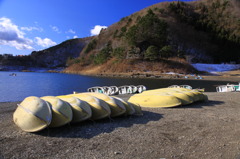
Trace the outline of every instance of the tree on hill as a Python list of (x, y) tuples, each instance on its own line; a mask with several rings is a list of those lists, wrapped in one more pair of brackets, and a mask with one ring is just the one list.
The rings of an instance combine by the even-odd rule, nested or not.
[(144, 54), (144, 59), (154, 61), (152, 60), (157, 60), (159, 55), (159, 51), (157, 50), (159, 50), (156, 46), (150, 45), (152, 46), (149, 46)]
[(141, 49), (141, 52), (147, 50), (147, 48), (151, 45), (157, 46), (157, 47), (161, 48), (166, 44), (167, 40), (167, 27), (168, 29), (167, 23), (163, 20), (159, 19), (157, 15), (150, 9), (146, 15), (141, 18), (140, 19), (137, 23), (137, 24), (129, 28), (128, 32), (126, 33), (126, 37), (131, 45), (138, 47)]
[(99, 53), (95, 54), (94, 60), (94, 64), (102, 64), (106, 62), (109, 58), (111, 58), (112, 49), (111, 42), (108, 42), (108, 43)]

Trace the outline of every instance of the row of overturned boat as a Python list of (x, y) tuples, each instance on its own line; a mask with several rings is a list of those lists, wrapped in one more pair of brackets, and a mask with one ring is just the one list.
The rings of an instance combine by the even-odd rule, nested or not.
[[(147, 90), (146, 86), (142, 85), (135, 86), (133, 85), (125, 85), (123, 86), (118, 86), (120, 87), (114, 86), (98, 86), (92, 87), (87, 89), (88, 92), (101, 93), (108, 95), (112, 95), (127, 94), (134, 94), (141, 93)], [(188, 85), (172, 85), (167, 88), (183, 88), (192, 90), (196, 90), (202, 92), (204, 92), (204, 88), (202, 89), (193, 89), (192, 86)], [(75, 92), (73, 93), (77, 93), (79, 92)]]
[(97, 86), (89, 88), (88, 89), (87, 91), (89, 92), (102, 93), (107, 95), (111, 95), (126, 94), (130, 94), (141, 93), (146, 90), (146, 86), (142, 85), (135, 86), (133, 85), (126, 85), (122, 86), (118, 86), (120, 87), (114, 86)]
[(70, 94), (58, 96), (47, 96), (41, 97), (31, 96), (24, 99), (18, 106), (13, 114), (13, 121), (18, 127), (24, 131), (29, 132), (36, 132), (42, 130), (46, 128), (55, 128), (63, 126), (67, 124), (74, 123), (80, 123), (87, 120), (98, 120), (106, 118), (111, 118), (120, 116), (139, 115), (143, 115), (142, 111), (140, 106), (121, 99), (117, 97), (111, 97), (101, 93), (94, 93), (84, 92), (86, 93)]

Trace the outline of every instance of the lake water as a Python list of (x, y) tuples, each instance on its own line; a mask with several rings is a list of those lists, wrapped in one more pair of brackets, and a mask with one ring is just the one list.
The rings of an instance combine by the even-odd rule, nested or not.
[(69, 94), (73, 93), (73, 91), (82, 92), (86, 92), (88, 88), (95, 86), (107, 86), (138, 85), (145, 85), (149, 89), (161, 88), (176, 84), (178, 85), (185, 84), (191, 85), (194, 88), (205, 88), (206, 91), (215, 91), (216, 85), (226, 84), (226, 81), (206, 81), (202, 80), (168, 79), (149, 79), (127, 78), (113, 78), (99, 77), (76, 75), (71, 74), (51, 73), (47, 73), (25, 72), (14, 72), (18, 76), (9, 76), (12, 72), (0, 72), (0, 102), (21, 101), (25, 98), (29, 96), (36, 96), (40, 97), (45, 96), (53, 96)]

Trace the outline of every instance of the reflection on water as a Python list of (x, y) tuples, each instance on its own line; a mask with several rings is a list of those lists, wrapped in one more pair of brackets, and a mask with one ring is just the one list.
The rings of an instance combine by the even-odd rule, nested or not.
[(13, 72), (0, 72), (0, 102), (15, 101), (21, 101), (25, 98), (29, 96), (38, 96), (38, 97), (51, 95), (54, 96), (67, 94), (71, 94), (73, 91), (82, 92), (87, 91), (87, 88), (95, 86), (107, 86), (138, 85), (145, 85), (149, 89), (161, 88), (176, 84), (177, 85), (187, 84), (192, 86), (194, 88), (205, 88), (206, 91), (211, 92), (216, 91), (215, 87), (218, 85), (226, 84), (226, 81), (207, 81), (203, 80), (167, 79), (148, 79), (126, 78), (114, 78), (98, 77), (75, 75), (70, 74), (50, 73), (46, 73), (24, 72), (14, 72), (18, 75), (14, 76), (8, 76)]

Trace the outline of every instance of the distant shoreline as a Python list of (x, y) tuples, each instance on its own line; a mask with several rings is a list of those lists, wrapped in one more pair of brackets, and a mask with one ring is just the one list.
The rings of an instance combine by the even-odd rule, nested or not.
[(57, 73), (63, 71), (65, 68), (64, 67), (54, 68), (37, 67), (32, 67), (18, 66), (0, 66), (0, 71), (7, 72), (42, 72), (40, 73), (45, 72), (55, 72)]
[[(76, 74), (88, 76), (103, 77), (125, 78), (136, 78), (155, 79), (170, 79), (193, 80), (202, 80), (221, 81), (225, 81), (240, 82), (239, 77), (240, 79), (240, 72), (239, 70), (239, 75), (237, 74), (232, 74), (227, 72), (216, 74), (201, 74), (195, 75), (189, 74), (183, 75), (185, 74), (179, 74), (175, 73), (169, 74), (168, 73), (164, 74), (162, 72), (162, 74), (154, 72), (150, 72), (134, 73), (103, 73), (97, 74), (91, 73), (73, 72), (68, 72), (62, 71), (62, 73), (71, 74)], [(197, 75), (198, 76), (202, 77), (202, 79), (196, 79)], [(184, 78), (187, 76), (189, 78)], [(231, 72), (230, 70), (229, 72)]]
[[(240, 76), (240, 70), (236, 70), (223, 72), (218, 72), (217, 74), (213, 74), (204, 72), (197, 74), (181, 74), (172, 72), (166, 73), (161, 73), (154, 71), (141, 72), (117, 73), (103, 72), (105, 73), (91, 73), (80, 71), (65, 71), (63, 67), (55, 68), (45, 68), (37, 67), (25, 68), (21, 67), (9, 66), (5, 68), (7, 69), (1, 69), (2, 67), (0, 69), (0, 73), (1, 71), (6, 72), (28, 72), (49, 73), (56, 73), (75, 74), (88, 76), (103, 77), (126, 78), (137, 78), (158, 79), (170, 79), (199, 80), (210, 80), (223, 81), (227, 81), (240, 82), (239, 78)], [(201, 76), (201, 79), (198, 77), (197, 76)]]

